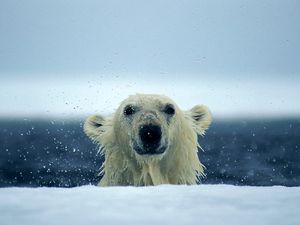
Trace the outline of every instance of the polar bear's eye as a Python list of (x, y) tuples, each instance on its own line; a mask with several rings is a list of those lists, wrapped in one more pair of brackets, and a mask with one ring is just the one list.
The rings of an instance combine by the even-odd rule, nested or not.
[(171, 104), (167, 104), (164, 110), (165, 113), (169, 115), (174, 115), (175, 114), (175, 110), (173, 105)]
[(135, 109), (132, 105), (129, 105), (125, 107), (124, 111), (124, 115), (128, 116), (134, 114), (136, 110)]

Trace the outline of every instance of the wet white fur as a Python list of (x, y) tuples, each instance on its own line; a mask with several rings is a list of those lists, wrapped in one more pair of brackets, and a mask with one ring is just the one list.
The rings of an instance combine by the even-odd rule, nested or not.
[[(129, 185), (139, 186), (148, 185), (171, 184), (196, 184), (203, 173), (203, 166), (199, 160), (197, 153), (198, 149), (197, 134), (204, 135), (205, 131), (209, 126), (212, 120), (209, 110), (204, 105), (198, 105), (187, 111), (182, 111), (172, 100), (165, 96), (159, 95), (152, 95), (138, 94), (130, 96), (121, 103), (115, 114), (109, 118), (105, 118), (99, 115), (90, 116), (86, 121), (84, 125), (84, 131), (90, 138), (100, 146), (100, 152), (105, 156), (105, 160), (101, 168), (102, 178), (99, 185), (104, 186)], [(138, 126), (143, 122), (143, 118), (142, 114), (131, 123), (128, 123), (124, 117), (123, 112), (125, 105), (130, 104), (138, 104), (143, 112), (152, 111), (158, 115), (154, 122), (161, 124), (164, 137), (168, 140), (169, 146), (165, 153), (153, 156), (137, 154), (132, 148), (132, 144), (131, 140), (136, 137)], [(163, 113), (159, 109), (160, 106), (171, 102), (175, 107), (175, 114), (168, 124)]]

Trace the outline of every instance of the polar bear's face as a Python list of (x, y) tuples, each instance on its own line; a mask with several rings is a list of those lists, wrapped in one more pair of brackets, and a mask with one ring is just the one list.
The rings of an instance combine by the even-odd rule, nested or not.
[(163, 154), (169, 147), (171, 142), (172, 132), (178, 121), (177, 117), (179, 112), (178, 108), (173, 101), (165, 97), (150, 95), (136, 95), (130, 97), (121, 103), (121, 104), (115, 115), (115, 133), (116, 133), (120, 143), (128, 143), (131, 149), (140, 155), (150, 155)]
[(177, 140), (181, 140), (188, 137), (184, 137), (183, 129), (189, 129), (196, 133), (201, 134), (208, 128), (211, 122), (211, 115), (205, 106), (196, 106), (188, 111), (181, 111), (177, 105), (172, 100), (167, 97), (159, 95), (151, 95), (137, 94), (129, 97), (122, 102), (114, 115), (112, 119), (104, 119), (102, 116), (96, 115), (89, 117), (85, 123), (84, 130), (89, 137), (99, 143), (106, 145), (112, 142), (120, 148), (126, 150), (132, 151), (141, 156), (153, 155), (162, 155), (168, 151)]

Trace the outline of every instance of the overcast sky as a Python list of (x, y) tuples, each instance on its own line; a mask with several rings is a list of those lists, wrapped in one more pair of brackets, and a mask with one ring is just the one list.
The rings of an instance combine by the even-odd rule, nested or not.
[(62, 1), (38, 0), (0, 0), (0, 102), (5, 106), (0, 109), (0, 115), (28, 115), (32, 114), (65, 116), (86, 114), (99, 111), (112, 112), (120, 101), (128, 95), (137, 92), (152, 92), (165, 94), (174, 98), (184, 109), (198, 103), (206, 103), (217, 116), (251, 115), (299, 115), (300, 105), (296, 103), (300, 97), (299, 89), (300, 81), (300, 1), (259, 0), (249, 1), (224, 1), (200, 0), (180, 1), (176, 0), (132, 1), (119, 0), (91, 1), (66, 0)]

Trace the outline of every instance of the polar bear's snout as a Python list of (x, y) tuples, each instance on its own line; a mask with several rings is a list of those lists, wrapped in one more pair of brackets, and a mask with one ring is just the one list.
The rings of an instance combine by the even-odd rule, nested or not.
[(167, 148), (166, 142), (163, 137), (162, 130), (161, 126), (154, 124), (144, 124), (146, 125), (141, 125), (139, 129), (137, 140), (134, 141), (133, 149), (140, 155), (151, 155), (160, 154), (164, 153)]
[(157, 125), (144, 125), (143, 127), (142, 125), (139, 131), (139, 137), (141, 141), (142, 145), (143, 148), (145, 153), (150, 154), (161, 153), (157, 151), (159, 149), (161, 141), (162, 134), (161, 127)]

